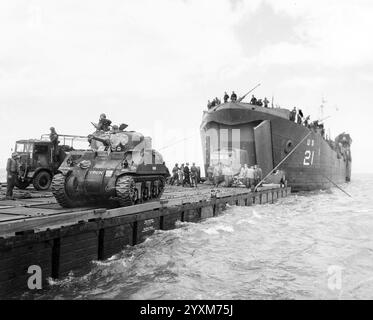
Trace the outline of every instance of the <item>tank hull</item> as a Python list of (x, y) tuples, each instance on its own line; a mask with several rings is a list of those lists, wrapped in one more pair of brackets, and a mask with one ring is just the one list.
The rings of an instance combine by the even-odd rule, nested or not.
[[(336, 183), (342, 183), (350, 180), (351, 174), (351, 161), (340, 156), (321, 135), (303, 126), (288, 120), (288, 111), (284, 109), (271, 109), (240, 103), (227, 103), (213, 110), (204, 112), (201, 128), (202, 145), (206, 171), (213, 161), (222, 161), (214, 155), (224, 150), (230, 151), (239, 149), (245, 154), (246, 162), (249, 166), (258, 164), (264, 169), (264, 175), (279, 164), (287, 155), (288, 157), (278, 168), (285, 171), (286, 178), (293, 191), (305, 191), (330, 188), (332, 184), (330, 180)], [(301, 142), (306, 137), (305, 141)]]

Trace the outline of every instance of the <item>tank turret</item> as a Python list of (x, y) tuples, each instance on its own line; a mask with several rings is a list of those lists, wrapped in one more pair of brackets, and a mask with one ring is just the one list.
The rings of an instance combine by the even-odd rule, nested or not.
[(97, 131), (87, 137), (91, 148), (78, 159), (67, 157), (60, 167), (59, 172), (54, 178), (52, 184), (52, 191), (58, 203), (64, 207), (73, 207), (85, 205), (95, 202), (105, 203), (115, 201), (122, 207), (160, 198), (164, 188), (166, 179), (169, 173), (164, 163), (162, 155), (152, 148), (151, 137), (145, 137), (140, 133), (132, 131), (109, 132)]

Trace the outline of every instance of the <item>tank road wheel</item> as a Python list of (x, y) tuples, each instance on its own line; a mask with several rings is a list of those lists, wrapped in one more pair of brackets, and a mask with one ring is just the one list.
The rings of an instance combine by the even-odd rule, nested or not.
[(16, 187), (21, 190), (25, 190), (30, 184), (31, 183), (27, 180), (21, 181), (23, 180), (17, 179), (15, 183)]
[(43, 171), (38, 172), (33, 179), (33, 184), (35, 189), (39, 191), (45, 191), (49, 189), (51, 185), (52, 181), (52, 177), (50, 173), (46, 171), (43, 170)]
[(122, 176), (117, 179), (116, 186), (116, 195), (119, 201), (120, 206), (129, 206), (134, 205), (138, 197), (137, 191), (134, 179), (130, 176)]
[(67, 208), (72, 208), (78, 206), (78, 202), (72, 199), (66, 191), (66, 187), (64, 186), (70, 181), (66, 181), (72, 179), (66, 179), (65, 175), (59, 174), (58, 174), (54, 176), (52, 183), (52, 192), (57, 201), (62, 207)]

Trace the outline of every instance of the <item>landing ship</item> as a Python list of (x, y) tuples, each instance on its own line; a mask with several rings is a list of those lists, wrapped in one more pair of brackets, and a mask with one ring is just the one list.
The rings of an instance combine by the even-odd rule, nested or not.
[(348, 182), (351, 178), (351, 156), (350, 147), (352, 140), (348, 134), (342, 133), (333, 141), (325, 139), (318, 128), (311, 129), (303, 125), (290, 120), (290, 110), (283, 108), (269, 108), (241, 102), (228, 102), (204, 111), (201, 127), (201, 134), (205, 172), (211, 172), (211, 168), (221, 163), (232, 168), (234, 174), (238, 174), (241, 166), (246, 163), (250, 166), (259, 165), (262, 169), (264, 176), (270, 173), (277, 167), (285, 173), (288, 184), (294, 191), (305, 191), (330, 188), (333, 184)]

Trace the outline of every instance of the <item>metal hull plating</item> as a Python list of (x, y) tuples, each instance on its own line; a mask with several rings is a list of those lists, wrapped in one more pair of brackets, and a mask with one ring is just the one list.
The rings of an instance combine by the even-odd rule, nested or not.
[[(337, 183), (342, 183), (350, 180), (351, 170), (351, 162), (338, 155), (321, 135), (303, 126), (288, 120), (288, 110), (282, 109), (270, 109), (242, 103), (226, 103), (213, 110), (204, 112), (201, 128), (202, 145), (206, 172), (213, 161), (212, 156), (226, 150), (230, 151), (237, 150), (244, 154), (240, 161), (231, 156), (230, 161), (244, 164), (242, 158), (249, 165), (258, 164), (266, 169), (263, 173), (265, 174), (280, 163), (302, 140), (308, 133), (309, 135), (278, 168), (285, 171), (287, 180), (293, 191), (301, 191), (331, 188), (331, 180)], [(269, 123), (266, 129), (262, 129), (264, 122)], [(268, 147), (271, 143), (272, 153)]]

